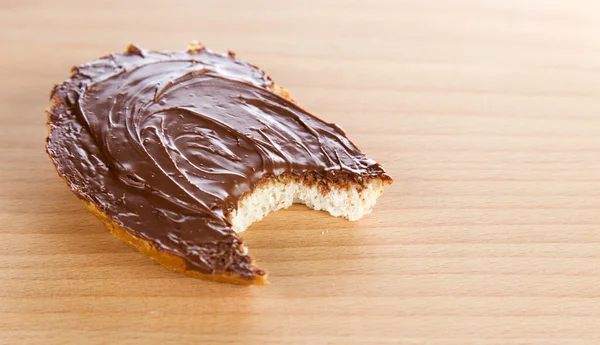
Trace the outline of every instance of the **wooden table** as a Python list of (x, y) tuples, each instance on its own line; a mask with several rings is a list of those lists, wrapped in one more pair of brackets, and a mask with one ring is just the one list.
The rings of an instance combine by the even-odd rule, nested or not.
[[(0, 17), (0, 344), (426, 344), (600, 344), (600, 6), (597, 1), (536, 0), (384, 1), (238, 1), (35, 1), (1, 0)], [(152, 49), (182, 49), (195, 38), (216, 50), (234, 49), (241, 58), (261, 66), (305, 106), (327, 120), (341, 124), (364, 151), (385, 166), (396, 179), (368, 218), (352, 223), (298, 206), (272, 214), (243, 234), (252, 254), (271, 274), (271, 286), (250, 288), (195, 280), (168, 271), (114, 238), (82, 205), (59, 178), (44, 151), (45, 110), (51, 87), (68, 76), (70, 67), (108, 53), (122, 51), (130, 41)]]

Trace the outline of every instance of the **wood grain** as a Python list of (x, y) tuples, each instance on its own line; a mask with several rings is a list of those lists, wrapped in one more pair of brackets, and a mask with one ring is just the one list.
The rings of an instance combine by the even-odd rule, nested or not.
[[(204, 342), (212, 344), (598, 344), (600, 337), (600, 52), (600, 6), (597, 1), (522, 0), (236, 1), (4, 1), (0, 2), (0, 244), (0, 344), (180, 344)], [(46, 101), (52, 85), (67, 77), (71, 66), (111, 52), (122, 51), (130, 41), (152, 49), (180, 49), (195, 38), (217, 50), (233, 49), (242, 58), (261, 66), (305, 106), (327, 120), (341, 124), (364, 151), (384, 165), (396, 179), (370, 216), (354, 224), (297, 206), (271, 215), (244, 234), (251, 252), (271, 274), (272, 286), (251, 288), (199, 281), (168, 272), (117, 240), (85, 210), (59, 178), (44, 151)]]

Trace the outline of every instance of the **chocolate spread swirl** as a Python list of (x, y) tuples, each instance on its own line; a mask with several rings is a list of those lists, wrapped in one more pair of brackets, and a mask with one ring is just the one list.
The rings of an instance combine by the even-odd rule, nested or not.
[(252, 190), (264, 178), (288, 174), (299, 176), (316, 176), (326, 181), (336, 182), (344, 179), (359, 183), (374, 177), (390, 179), (381, 166), (361, 153), (338, 126), (318, 119), (291, 101), (273, 92), (271, 79), (254, 66), (236, 59), (232, 54), (216, 54), (206, 49), (190, 52), (160, 53), (130, 47), (126, 53), (111, 55), (74, 68), (71, 78), (55, 88), (51, 95), (53, 106), (50, 111), (47, 150), (61, 175), (79, 197), (92, 203), (121, 227), (152, 244), (159, 250), (183, 258), (189, 269), (211, 274), (229, 273), (248, 279), (265, 273), (253, 267), (228, 219), (241, 197)]

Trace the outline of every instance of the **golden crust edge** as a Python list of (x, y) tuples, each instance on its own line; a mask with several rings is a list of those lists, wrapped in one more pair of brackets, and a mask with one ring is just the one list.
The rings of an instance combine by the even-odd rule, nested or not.
[(132, 246), (144, 255), (152, 259), (161, 265), (170, 270), (195, 278), (225, 283), (231, 283), (239, 285), (268, 285), (267, 274), (260, 276), (256, 275), (254, 280), (243, 279), (236, 275), (228, 274), (208, 274), (188, 269), (186, 263), (181, 257), (160, 251), (151, 243), (133, 234), (112, 221), (106, 214), (101, 211), (91, 202), (81, 199), (81, 200), (89, 211), (104, 223), (104, 224), (116, 238)]

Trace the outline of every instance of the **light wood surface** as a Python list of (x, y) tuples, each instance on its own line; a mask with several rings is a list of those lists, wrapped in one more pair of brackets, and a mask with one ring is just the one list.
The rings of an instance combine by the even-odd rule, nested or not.
[[(0, 344), (369, 344), (600, 344), (600, 4), (596, 1), (537, 0), (375, 1), (43, 1), (1, 0), (0, 15)], [(327, 120), (340, 124), (366, 153), (383, 164), (396, 179), (368, 218), (352, 223), (298, 206), (272, 214), (243, 234), (252, 254), (271, 274), (271, 286), (249, 288), (195, 280), (171, 273), (112, 237), (69, 191), (44, 153), (45, 110), (50, 88), (68, 76), (71, 66), (123, 49), (130, 41), (155, 50), (182, 49), (195, 38), (216, 50), (233, 49), (241, 57), (265, 69), (278, 83), (288, 88), (301, 104)]]

